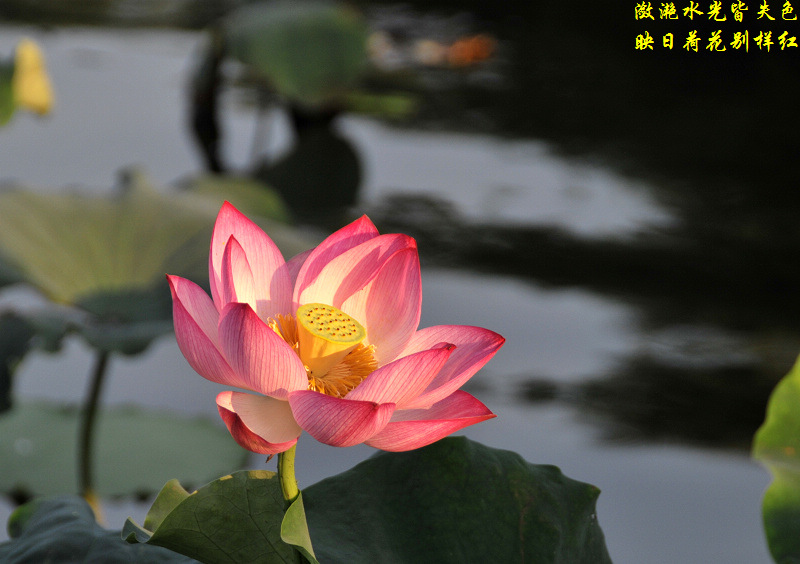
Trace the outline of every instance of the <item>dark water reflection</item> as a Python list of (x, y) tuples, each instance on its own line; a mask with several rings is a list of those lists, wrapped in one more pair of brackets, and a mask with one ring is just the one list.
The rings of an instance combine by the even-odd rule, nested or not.
[[(716, 246), (693, 239), (681, 230), (643, 235), (633, 240), (603, 240), (582, 238), (557, 229), (476, 225), (462, 223), (437, 201), (404, 199), (390, 202), (376, 218), (390, 229), (411, 232), (421, 241), (422, 257), (437, 265), (512, 276), (551, 288), (580, 288), (637, 306), (641, 335), (668, 344), (618, 359), (616, 368), (604, 378), (577, 385), (543, 381), (535, 374), (523, 387), (526, 397), (537, 402), (548, 398), (570, 403), (600, 414), (612, 424), (606, 436), (626, 439), (668, 439), (722, 447), (749, 448), (753, 433), (763, 420), (765, 403), (777, 379), (784, 374), (797, 351), (796, 303), (789, 289), (796, 283), (788, 249), (764, 247), (759, 253), (748, 252), (743, 242)], [(772, 262), (773, 271), (762, 265)], [(782, 260), (788, 268), (778, 268)]]
[[(488, 3), (436, 2), (440, 9), (469, 9), (480, 24), (506, 41), (503, 89), (472, 85), (449, 105), (437, 104), (431, 123), (462, 129), (489, 125), (499, 135), (545, 139), (563, 153), (596, 159), (626, 175), (646, 180), (652, 194), (677, 219), (671, 225), (638, 233), (638, 237), (590, 239), (552, 228), (462, 223), (436, 203), (418, 200), (389, 208), (380, 220), (423, 238), (432, 263), (514, 276), (551, 287), (579, 287), (635, 305), (640, 310), (642, 335), (678, 334), (669, 351), (648, 350), (620, 360), (612, 374), (568, 389), (533, 377), (525, 389), (530, 398), (554, 397), (602, 415), (610, 424), (608, 436), (629, 439), (665, 439), (748, 449), (772, 386), (790, 368), (800, 342), (799, 247), (800, 192), (795, 189), (796, 117), (786, 94), (798, 91), (798, 50), (742, 53), (731, 49), (723, 53), (658, 50), (661, 34), (669, 31), (682, 38), (693, 28), (708, 36), (714, 25), (732, 33), (734, 25), (684, 21), (669, 25), (658, 20), (649, 24), (634, 21), (633, 4), (621, 6), (582, 1), (567, 4), (513, 2), (499, 11)], [(633, 38), (646, 29), (657, 38), (655, 53), (635, 51)], [(744, 27), (774, 30), (775, 37), (796, 22), (756, 23), (753, 13)]]

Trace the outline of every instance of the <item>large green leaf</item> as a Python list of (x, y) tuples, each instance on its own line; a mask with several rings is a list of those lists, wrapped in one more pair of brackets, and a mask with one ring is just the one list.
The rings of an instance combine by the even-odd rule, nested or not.
[[(153, 186), (146, 175), (136, 170), (125, 171), (123, 185), (112, 195), (92, 195), (73, 193), (46, 194), (22, 189), (0, 192), (0, 258), (4, 259), (4, 271), (15, 273), (55, 302), (84, 306), (93, 300), (103, 302), (102, 316), (127, 319), (140, 309), (141, 303), (130, 306), (131, 295), (141, 298), (155, 287), (165, 288), (164, 273), (178, 274), (202, 281), (207, 279), (208, 247), (214, 221), (223, 201), (228, 200), (265, 227), (285, 231), (274, 220), (285, 220), (286, 213), (282, 202), (268, 187), (236, 178), (218, 177), (202, 177), (194, 180), (180, 191), (162, 191)], [(289, 255), (306, 249), (284, 234), (276, 238), (276, 243)], [(271, 217), (272, 223), (258, 220)], [(138, 318), (153, 316), (139, 313)]]
[[(101, 410), (96, 423), (95, 470), (97, 492), (102, 495), (148, 494), (159, 490), (167, 480), (178, 476), (185, 484), (202, 484), (215, 477), (242, 466), (248, 454), (233, 441), (224, 427), (203, 419), (185, 418), (131, 408)], [(0, 476), (0, 491), (17, 491), (38, 495), (73, 492), (77, 490), (76, 465), (78, 409), (45, 404), (21, 404), (0, 415), (0, 458), (2, 465)]]
[(569, 479), (555, 467), (529, 464), (515, 453), (490, 448), (460, 437), (445, 439), (419, 450), (403, 453), (381, 453), (340, 475), (326, 479), (303, 491), (312, 541), (319, 561), (329, 563), (369, 563), (446, 562), (461, 563), (512, 562), (596, 564), (610, 561), (595, 513), (595, 501), (600, 491), (593, 486)]
[(21, 564), (84, 562), (101, 562), (109, 564), (139, 562), (155, 563), (189, 563), (195, 561), (187, 557), (156, 546), (129, 544), (120, 539), (118, 532), (105, 530), (96, 523), (92, 510), (83, 499), (75, 496), (57, 496), (33, 501), (18, 508), (9, 519), (8, 528), (12, 540), (0, 544), (0, 561)]
[[(598, 488), (566, 478), (556, 467), (530, 465), (514, 453), (492, 449), (463, 438), (451, 438), (411, 453), (382, 453), (348, 471), (307, 488), (283, 516), (283, 500), (276, 475), (265, 471), (240, 472), (213, 482), (190, 495), (173, 482), (166, 485), (155, 501), (143, 527), (129, 520), (122, 534), (128, 541), (157, 544), (210, 563), (267, 561), (292, 562), (292, 552), (279, 539), (296, 546), (312, 563), (316, 561), (310, 549), (311, 539), (320, 561), (334, 563), (448, 562), (461, 563), (472, 562), (601, 563), (610, 562), (594, 511)], [(311, 536), (306, 533), (306, 517)]]
[(316, 108), (339, 100), (356, 86), (367, 64), (366, 44), (368, 33), (366, 22), (358, 12), (346, 5), (322, 1), (298, 1), (283, 0), (275, 2), (261, 2), (247, 5), (235, 11), (227, 20), (225, 26), (225, 44), (228, 55), (239, 60), (267, 81), (273, 89), (292, 103)]
[(764, 525), (770, 550), (775, 561), (781, 563), (800, 562), (800, 359), (788, 374), (781, 380), (773, 392), (768, 404), (765, 421), (755, 435), (753, 456), (765, 465), (773, 475), (773, 480), (765, 494), (763, 502), (763, 513)]
[[(165, 273), (178, 274), (203, 284), (207, 281), (208, 247), (214, 219), (223, 201), (228, 200), (259, 223), (272, 237), (288, 257), (307, 249), (313, 244), (281, 221), (286, 218), (285, 208), (277, 195), (263, 184), (227, 177), (202, 177), (186, 183), (180, 191), (158, 191), (141, 171), (131, 170), (125, 173), (122, 188), (114, 195), (44, 194), (19, 189), (0, 193), (0, 285), (24, 283), (34, 287), (51, 300), (66, 305), (14, 313), (17, 319), (34, 328), (37, 344), (51, 350), (57, 350), (63, 337), (70, 333), (80, 334), (95, 350), (133, 354), (141, 352), (155, 339), (172, 331), (172, 306)], [(18, 335), (0, 331), (0, 365), (11, 366), (13, 359), (4, 360), (3, 351), (17, 346)]]
[(199, 240), (201, 235), (207, 245), (214, 212), (209, 209), (188, 206), (176, 199), (159, 193), (142, 183), (136, 183), (113, 197), (88, 196), (75, 194), (44, 194), (21, 190), (6, 191), (0, 195), (0, 254), (23, 274), (26, 280), (55, 302), (73, 304), (94, 294), (152, 288), (156, 280), (171, 270), (171, 259), (179, 258), (186, 264), (189, 241), (198, 238), (190, 263), (197, 271), (206, 259)]
[[(241, 471), (213, 481), (190, 495), (174, 481), (167, 483), (157, 497), (142, 527), (129, 519), (121, 534), (130, 542), (140, 542), (164, 547), (195, 558), (207, 564), (224, 563), (273, 562), (297, 563), (297, 556), (289, 542), (295, 543), (314, 563), (302, 509), (302, 500), (298, 499), (289, 509), (291, 523), (283, 523), (285, 503), (277, 475), (267, 471)], [(289, 532), (284, 537), (283, 528)]]

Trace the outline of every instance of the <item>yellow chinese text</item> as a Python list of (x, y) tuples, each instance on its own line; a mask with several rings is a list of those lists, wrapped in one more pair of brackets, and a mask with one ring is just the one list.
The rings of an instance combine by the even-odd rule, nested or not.
[(721, 36), (721, 30), (717, 30), (717, 31), (712, 33), (712, 34), (709, 38), (708, 43), (705, 49), (712, 51), (725, 51), (726, 49), (722, 42)]
[(755, 43), (757, 44), (760, 50), (765, 49), (768, 53), (770, 50), (770, 48), (773, 44), (771, 37), (771, 31), (766, 32), (762, 31), (759, 35), (754, 38)]
[(731, 9), (733, 13), (735, 21), (739, 22), (743, 22), (743, 12), (749, 10), (742, 0), (735, 2), (731, 5)]
[(764, 0), (761, 5), (758, 12), (757, 19), (762, 19), (760, 18), (765, 17), (770, 20), (776, 19), (769, 14), (769, 8), (768, 3)]
[(722, 6), (721, 1), (715, 1), (710, 5), (708, 13), (708, 19), (713, 19), (716, 21), (726, 21), (727, 16), (721, 14)]
[(734, 39), (731, 43), (732, 48), (737, 50), (742, 47), (744, 47), (745, 51), (749, 53), (749, 31), (742, 32), (734, 32)]
[(698, 10), (699, 6), (696, 2), (690, 0), (688, 7), (683, 10), (685, 16), (692, 20), (694, 15), (700, 16), (704, 13)]
[(660, 14), (660, 19), (678, 19), (677, 9), (674, 3), (670, 2), (671, 3), (661, 3)]
[(648, 19), (654, 20), (654, 17), (652, 15), (652, 7), (651, 2), (642, 2), (635, 5), (635, 19), (638, 20), (644, 19)]
[(788, 32), (784, 31), (779, 37), (779, 42), (781, 46), (781, 50), (787, 47), (798, 47), (798, 44), (796, 42), (796, 36), (788, 37)]
[(698, 47), (700, 39), (697, 35), (697, 31), (693, 29), (689, 34), (683, 47), (685, 49), (688, 51), (692, 50), (696, 52), (698, 51)]
[(653, 49), (654, 39), (649, 33), (650, 32), (645, 31), (645, 33), (637, 36), (635, 42), (635, 46), (637, 50)]

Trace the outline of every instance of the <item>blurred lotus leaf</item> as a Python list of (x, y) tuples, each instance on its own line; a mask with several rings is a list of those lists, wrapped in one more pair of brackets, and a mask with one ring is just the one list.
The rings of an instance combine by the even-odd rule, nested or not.
[[(284, 223), (290, 220), (290, 214), (284, 202), (278, 194), (268, 188), (265, 184), (254, 179), (242, 176), (219, 175), (205, 174), (192, 179), (183, 187), (199, 198), (208, 199), (218, 209), (222, 199), (230, 201), (239, 209), (247, 209), (249, 214), (265, 219)], [(277, 231), (287, 231), (284, 225), (269, 225), (271, 235)], [(286, 248), (288, 244), (283, 244), (282, 248)]]
[[(215, 421), (129, 407), (115, 407), (100, 410), (96, 430), (96, 491), (103, 496), (147, 495), (157, 492), (167, 480), (178, 476), (183, 483), (196, 487), (242, 466), (250, 454), (232, 441), (226, 429)], [(78, 455), (75, 445), (80, 415), (79, 408), (47, 403), (20, 403), (0, 417), (0, 458), (3, 462), (3, 471), (0, 475), (0, 492), (13, 492), (24, 499), (33, 496), (73, 492), (78, 484), (75, 459)]]
[(800, 358), (791, 371), (778, 383), (768, 403), (765, 421), (756, 433), (753, 448), (753, 456), (770, 470), (773, 480), (764, 496), (762, 509), (765, 531), (770, 551), (775, 562), (800, 562)]
[(10, 396), (12, 375), (17, 365), (29, 350), (30, 342), (35, 333), (30, 323), (11, 314), (0, 315), (0, 356), (0, 413), (10, 408), (11, 404)]
[(0, 126), (9, 121), (18, 106), (41, 115), (48, 114), (53, 105), (54, 97), (52, 87), (47, 72), (43, 55), (37, 44), (32, 40), (25, 38), (18, 43), (13, 60), (5, 62), (0, 60)]
[(287, 216), (279, 198), (265, 186), (251, 181), (229, 180), (221, 177), (197, 179), (169, 193), (155, 189), (143, 173), (128, 171), (120, 189), (112, 195), (47, 194), (18, 189), (0, 192), (0, 286), (20, 283), (34, 288), (47, 299), (38, 307), (6, 299), (2, 316), (4, 325), (24, 327), (27, 342), (19, 342), (22, 331), (0, 333), (0, 373), (0, 408), (9, 406), (12, 370), (33, 344), (50, 351), (57, 350), (66, 334), (79, 333), (95, 350), (131, 354), (141, 353), (153, 340), (172, 331), (172, 307), (165, 273), (172, 273), (198, 280), (207, 280), (208, 247), (214, 220), (223, 200), (227, 199), (254, 216), (289, 257), (314, 245), (280, 220)]
[(178, 259), (184, 268), (202, 265), (202, 254), (198, 248), (196, 256), (186, 256), (187, 244), (209, 226), (209, 210), (201, 210), (160, 194), (141, 183), (126, 185), (118, 194), (108, 197), (73, 194), (46, 194), (20, 190), (11, 190), (0, 194), (0, 252), (4, 260), (19, 272), (22, 278), (55, 302), (74, 305), (99, 293), (126, 292), (150, 289)]
[(346, 5), (322, 1), (297, 2), (284, 0), (276, 2), (250, 4), (238, 9), (225, 21), (224, 28), (226, 53), (244, 64), (266, 81), (268, 85), (292, 104), (310, 107), (321, 107), (340, 99), (357, 85), (367, 65), (366, 45), (368, 34), (366, 22), (359, 12)]
[[(214, 219), (222, 202), (227, 199), (258, 217), (285, 220), (287, 216), (281, 200), (266, 187), (255, 182), (206, 177), (193, 181), (181, 191), (168, 194), (155, 189), (141, 172), (127, 172), (122, 187), (113, 195), (47, 194), (24, 190), (8, 190), (0, 194), (0, 271), (6, 283), (22, 280), (34, 286), (52, 301), (68, 305), (91, 304), (102, 298), (101, 316), (125, 319), (141, 317), (139, 306), (130, 307), (129, 294), (167, 287), (163, 280), (166, 272), (203, 278), (207, 275), (207, 248)], [(282, 227), (274, 230), (283, 233), (276, 240), (291, 252), (306, 248)], [(126, 301), (115, 311), (108, 303), (108, 295), (122, 294)]]
[[(330, 123), (331, 119), (343, 111), (363, 113), (389, 119), (406, 118), (417, 109), (417, 97), (407, 92), (392, 92), (394, 85), (374, 86), (368, 48), (369, 28), (364, 16), (350, 5), (324, 0), (279, 0), (274, 2), (251, 2), (233, 11), (217, 25), (211, 27), (209, 40), (198, 60), (189, 91), (192, 130), (209, 170), (215, 172), (229, 170), (220, 153), (222, 137), (219, 102), (223, 85), (231, 81), (252, 91), (259, 113), (271, 106), (280, 106), (310, 122)], [(231, 59), (240, 63), (241, 72), (231, 78), (231, 73), (223, 71), (223, 63)], [(252, 154), (259, 154), (257, 135)]]

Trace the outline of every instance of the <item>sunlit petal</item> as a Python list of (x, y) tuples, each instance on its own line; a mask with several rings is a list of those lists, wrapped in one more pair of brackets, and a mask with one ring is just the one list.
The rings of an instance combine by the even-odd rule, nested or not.
[(416, 246), (400, 250), (389, 256), (375, 276), (364, 289), (353, 294), (342, 304), (341, 309), (364, 324), (368, 329), (367, 341), (376, 346), (376, 359), (380, 365), (395, 359), (413, 336), (419, 325), (422, 301), (420, 267)]
[(420, 350), (425, 350), (441, 342), (455, 343), (456, 348), (445, 365), (423, 393), (408, 404), (406, 408), (425, 408), (443, 399), (461, 387), (481, 368), (490, 360), (505, 341), (503, 337), (492, 331), (483, 328), (470, 326), (443, 325), (426, 328), (417, 332), (400, 355), (405, 355)]
[(229, 239), (233, 235), (243, 250), (251, 269), (255, 287), (257, 291), (257, 312), (264, 320), (280, 313), (289, 313), (291, 305), (291, 289), (289, 275), (281, 252), (271, 239), (255, 224), (229, 203), (225, 201), (218, 215), (213, 232), (209, 260), (209, 276), (213, 300), (219, 310), (225, 306), (222, 279), (222, 266), (224, 253)]
[(450, 344), (442, 344), (430, 350), (419, 352), (399, 359), (376, 370), (352, 391), (347, 395), (347, 399), (370, 401), (377, 403), (395, 403), (399, 410), (423, 392), (448, 360), (455, 346)]
[(175, 276), (167, 276), (173, 300), (173, 320), (176, 338), (179, 348), (193, 369), (206, 379), (229, 386), (247, 387), (247, 385), (230, 367), (219, 349), (217, 327), (218, 314), (212, 301), (202, 289), (191, 281)]
[(308, 284), (314, 281), (324, 267), (336, 257), (354, 247), (379, 235), (377, 228), (365, 215), (361, 218), (338, 230), (329, 236), (310, 252), (296, 278), (297, 282), (294, 287), (293, 301), (298, 304), (300, 295)]
[(222, 294), (224, 303), (236, 302), (247, 303), (256, 311), (256, 305), (255, 284), (248, 260), (241, 246), (232, 234), (224, 250), (221, 270)]
[(297, 391), (289, 394), (289, 400), (295, 419), (303, 429), (320, 442), (333, 446), (347, 447), (362, 443), (385, 427), (395, 409), (394, 403), (378, 404), (365, 401), (353, 401), (334, 397), (311, 391)]
[(237, 443), (244, 448), (253, 452), (269, 455), (286, 451), (295, 443), (302, 430), (293, 418), (288, 402), (267, 397), (237, 392), (225, 391), (218, 395), (216, 401), (220, 415)]
[(465, 427), (494, 417), (496, 416), (478, 400), (469, 394), (459, 390), (427, 409), (411, 410), (398, 410), (383, 430), (365, 442), (369, 445), (382, 450), (399, 452), (420, 448), (432, 443)]
[(226, 307), (221, 316), (219, 328), (222, 348), (231, 366), (248, 388), (273, 397), (283, 399), (291, 390), (307, 389), (308, 383), (305, 369), (300, 359), (291, 347), (254, 313), (248, 304), (231, 303)]
[(314, 280), (303, 279), (304, 273), (303, 268), (298, 276), (297, 286), (304, 286), (298, 295), (300, 304), (315, 302), (329, 304), (341, 309), (341, 305), (357, 292), (365, 292), (368, 285), (379, 273), (388, 259), (398, 251), (408, 248), (413, 245), (413, 239), (401, 234), (392, 234), (375, 237), (338, 255), (320, 269)]
[(290, 280), (291, 287), (294, 288), (299, 272), (305, 262), (312, 253), (314, 249), (310, 249), (296, 255), (286, 262), (287, 269)]

